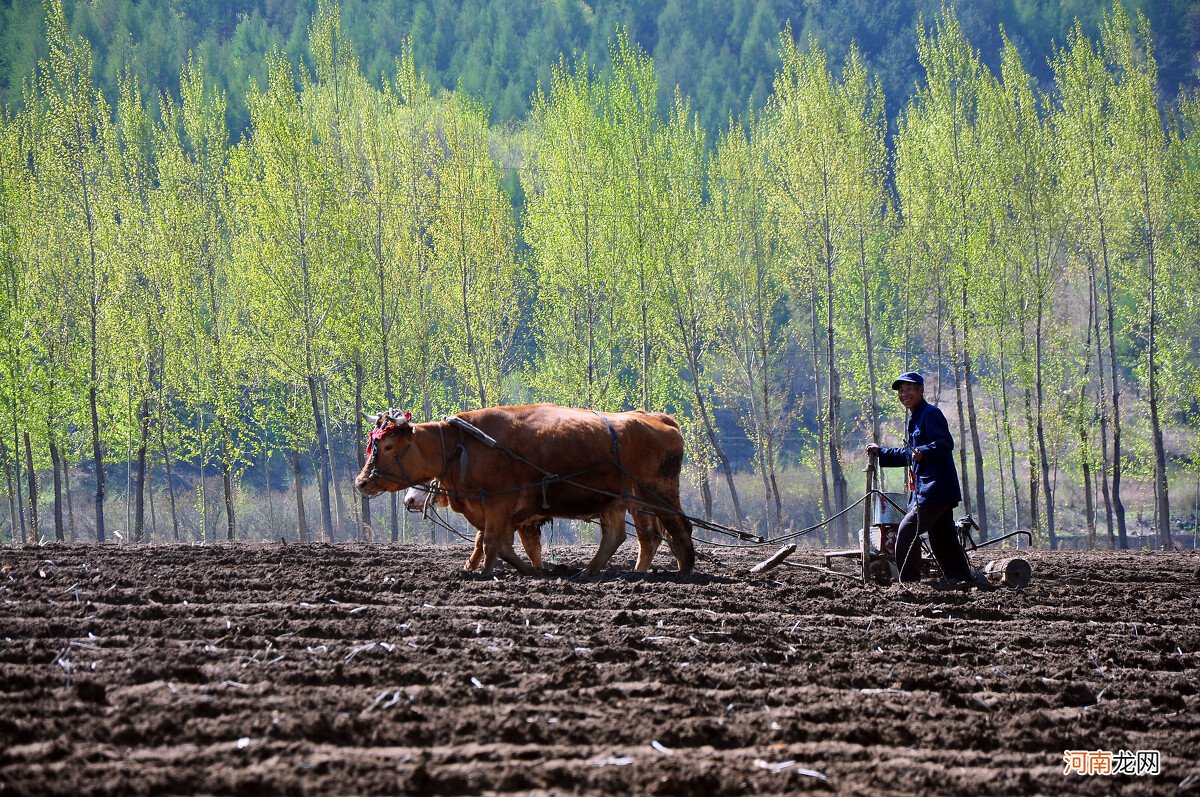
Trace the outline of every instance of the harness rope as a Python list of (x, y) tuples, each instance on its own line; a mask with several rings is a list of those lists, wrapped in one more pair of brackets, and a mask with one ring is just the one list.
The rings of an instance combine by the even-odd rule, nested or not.
[[(553, 473), (535, 462), (500, 443), (466, 419), (453, 415), (443, 421), (492, 448), (541, 474), (541, 480), (493, 491), (490, 495), (500, 495), (540, 487), (542, 494), (542, 508), (548, 509), (546, 490), (551, 484), (561, 483), (621, 501), (627, 505), (634, 504), (655, 514), (666, 513), (683, 517), (695, 526), (754, 543), (767, 544), (760, 535), (694, 517), (672, 507), (651, 487), (633, 478), (620, 459), (620, 445), (616, 430), (600, 413), (596, 413), (607, 425), (614, 442), (617, 460), (605, 460), (565, 475)], [(622, 493), (611, 492), (577, 481), (578, 477), (605, 466), (615, 466), (622, 479)], [(401, 462), (401, 457), (396, 457), (395, 465), (400, 471), (400, 478), (396, 478), (391, 468), (380, 469), (372, 466), (372, 474), (383, 475), (395, 484), (407, 486), (416, 484), (416, 480), (410, 477)], [(478, 496), (482, 502), (489, 494), (483, 490), (463, 489), (450, 490), (443, 486), (442, 490), (449, 496)], [(438, 431), (442, 438), (443, 463), (442, 472), (438, 478), (440, 485), (452, 459), (445, 451), (444, 426), (438, 425)], [(630, 480), (659, 503), (650, 502), (629, 494), (628, 485)], [(466, 454), (465, 437), (456, 448)], [(386, 431), (379, 439), (395, 430), (385, 427)], [(376, 439), (377, 429), (372, 431), (372, 438)], [(370, 459), (368, 465), (374, 461), (374, 450)]]
[[(445, 421), (459, 427), (485, 444), (530, 467), (544, 476), (540, 481), (507, 489), (496, 493), (522, 491), (539, 485), (542, 489), (545, 509), (545, 489), (548, 484), (560, 482), (601, 495), (620, 500), (627, 505), (635, 504), (656, 514), (665, 512), (682, 517), (698, 527), (736, 537), (742, 540), (766, 545), (767, 541), (759, 535), (691, 516), (667, 504), (664, 498), (649, 486), (634, 478), (621, 461), (619, 441), (616, 431), (604, 416), (592, 409), (608, 426), (614, 444), (615, 460), (602, 461), (566, 476), (555, 474), (498, 442), (459, 416), (448, 417)], [(574, 480), (590, 471), (606, 465), (615, 466), (622, 477), (622, 493), (618, 494)], [(628, 485), (630, 481), (647, 494), (656, 499), (657, 503), (629, 495)], [(447, 494), (470, 494), (471, 490), (447, 490)]]
[[(608, 427), (613, 444), (614, 459), (599, 462), (565, 476), (553, 473), (504, 445), (460, 416), (448, 416), (438, 427), (443, 463), (437, 491), (448, 496), (478, 496), (481, 501), (489, 495), (482, 489), (447, 489), (442, 479), (456, 456), (460, 458), (460, 482), (465, 481), (467, 462), (466, 436), (470, 435), (487, 446), (498, 450), (512, 459), (528, 466), (542, 475), (539, 481), (494, 491), (492, 495), (541, 488), (544, 509), (549, 508), (546, 491), (549, 485), (559, 482), (621, 501), (627, 505), (636, 505), (657, 515), (664, 512), (682, 517), (698, 528), (735, 537), (744, 542), (751, 542), (750, 546), (733, 545), (704, 540), (699, 541), (713, 546), (731, 548), (764, 546), (799, 538), (825, 526), (857, 507), (870, 496), (866, 495), (819, 523), (769, 540), (757, 534), (689, 515), (668, 505), (661, 495), (645, 484), (633, 478), (621, 460), (619, 437), (610, 421), (599, 412), (592, 410)], [(616, 466), (622, 480), (622, 494), (615, 493), (575, 480), (591, 471), (606, 465)], [(375, 477), (383, 476), (393, 483), (408, 486), (418, 483), (411, 478), (397, 456), (394, 464), (399, 470), (399, 479), (391, 470), (372, 467), (371, 472)], [(372, 430), (368, 451), (371, 455), (367, 463), (372, 465), (377, 455), (376, 441), (398, 429), (400, 424), (393, 422)], [(457, 427), (463, 435), (455, 448), (447, 453), (444, 423)], [(644, 492), (657, 500), (657, 504), (629, 494), (627, 482), (631, 479)], [(644, 532), (665, 540), (664, 536), (646, 528)], [(408, 415), (402, 423), (408, 422)]]
[[(859, 505), (870, 496), (865, 495), (854, 503), (822, 522), (771, 540), (753, 543), (749, 546), (721, 543), (710, 540), (698, 540), (698, 542), (719, 548), (754, 548), (802, 537), (830, 523)], [(474, 541), (457, 530), (437, 513), (436, 505), (437, 497), (443, 495), (448, 497), (452, 494), (438, 482), (436, 487), (426, 487), (429, 497), (421, 511), (421, 515), (438, 527), (453, 534), (466, 542), (473, 543)], [(814, 565), (789, 562), (782, 562), (790, 567), (841, 576), (857, 581), (858, 577)], [(656, 538), (661, 542), (667, 540), (664, 536), (651, 529), (640, 529), (634, 522), (625, 519), (625, 533), (627, 537), (637, 534), (647, 534)], [(694, 550), (695, 557), (723, 569), (729, 569), (728, 565), (715, 556), (700, 550)], [(898, 509), (898, 505), (879, 491), (874, 491)], [(593, 525), (599, 525), (597, 520), (591, 519), (583, 522)]]
[[(761, 547), (800, 538), (833, 522), (873, 496), (878, 495), (898, 510), (904, 510), (881, 490), (873, 490), (825, 520), (811, 526), (769, 540), (745, 531), (691, 516), (670, 506), (651, 488), (635, 479), (635, 483), (662, 503), (654, 504), (628, 494), (627, 479), (633, 478), (621, 461), (619, 437), (610, 421), (599, 412), (592, 410), (606, 424), (612, 439), (614, 460), (599, 462), (566, 476), (555, 474), (508, 448), (459, 416), (451, 416), (443, 420), (465, 433), (453, 450), (447, 452), (444, 426), (439, 423), (438, 427), (443, 466), (435, 488), (427, 488), (430, 495), (421, 514), (437, 526), (467, 542), (473, 542), (442, 518), (436, 511), (436, 495), (477, 494), (482, 502), (488, 494), (482, 490), (452, 490), (445, 487), (441, 477), (447, 472), (455, 457), (460, 457), (459, 482), (465, 481), (468, 455), (465, 440), (466, 434), (541, 473), (543, 478), (536, 482), (492, 492), (498, 494), (541, 487), (544, 507), (549, 509), (546, 490), (550, 483), (563, 482), (573, 486), (660, 512), (664, 511), (681, 516), (697, 527), (737, 537), (744, 542), (751, 542), (750, 546), (726, 544), (704, 539), (698, 542), (721, 548)], [(615, 465), (622, 477), (622, 494), (617, 494), (574, 481), (576, 477), (607, 464)], [(395, 464), (399, 467), (402, 480), (397, 478), (388, 469), (382, 470), (373, 467), (371, 473), (376, 477), (383, 475), (395, 483), (407, 486), (415, 484), (397, 457)], [(373, 429), (368, 447), (370, 454), (369, 465), (376, 457), (375, 442), (399, 428), (395, 422)], [(640, 529), (631, 521), (625, 520), (625, 534), (630, 537), (630, 526), (637, 532), (657, 537), (660, 542), (668, 539), (652, 529)], [(717, 558), (701, 551), (695, 551), (696, 557), (721, 567), (728, 567)], [(793, 567), (844, 575), (821, 567), (794, 563), (784, 563)], [(909, 551), (920, 550), (920, 536)], [(596, 524), (595, 519), (587, 519), (587, 523)]]

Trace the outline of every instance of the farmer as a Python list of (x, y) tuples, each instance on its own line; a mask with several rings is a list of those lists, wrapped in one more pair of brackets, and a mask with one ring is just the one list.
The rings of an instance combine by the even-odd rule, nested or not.
[(902, 583), (919, 582), (921, 577), (921, 553), (919, 535), (927, 532), (933, 555), (948, 581), (978, 583), (953, 524), (953, 510), (961, 501), (961, 491), (952, 455), (954, 444), (944, 413), (924, 400), (924, 379), (919, 373), (910, 371), (900, 375), (891, 386), (897, 392), (899, 401), (909, 412), (903, 447), (881, 447), (873, 442), (867, 446), (868, 453), (877, 455), (882, 467), (908, 467), (911, 474), (909, 508), (898, 529), (896, 555)]

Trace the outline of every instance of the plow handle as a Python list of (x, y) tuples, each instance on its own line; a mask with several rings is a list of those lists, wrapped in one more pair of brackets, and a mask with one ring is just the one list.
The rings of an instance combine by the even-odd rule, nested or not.
[(866, 474), (866, 499), (864, 503), (864, 509), (861, 542), (862, 581), (868, 584), (871, 559), (870, 552), (870, 530), (872, 511), (872, 496), (875, 491), (876, 455), (874, 451), (868, 451), (868, 461), (867, 466), (864, 470)]

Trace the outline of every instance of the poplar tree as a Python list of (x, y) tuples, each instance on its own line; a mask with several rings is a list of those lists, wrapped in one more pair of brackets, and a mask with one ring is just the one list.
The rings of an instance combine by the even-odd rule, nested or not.
[[(225, 124), (225, 98), (208, 87), (204, 64), (191, 59), (180, 74), (181, 101), (165, 96), (162, 100), (162, 121), (156, 131), (155, 154), (159, 186), (156, 194), (155, 223), (163, 251), (161, 260), (170, 266), (164, 274), (172, 300), (163, 307), (166, 339), (160, 351), (158, 383), (174, 396), (187, 395), (195, 412), (211, 411), (215, 425), (226, 521), (226, 540), (238, 536), (233, 486), (244, 451), (238, 383), (243, 355), (238, 344), (246, 338), (237, 327), (236, 300), (229, 296), (230, 254), (224, 212), (230, 202), (227, 189), (228, 136)], [(169, 424), (169, 406), (159, 413), (157, 424)], [(185, 394), (188, 374), (197, 377)]]
[[(772, 147), (781, 217), (787, 220), (780, 229), (797, 266), (791, 275), (793, 319), (806, 315), (800, 297), (817, 296), (820, 302), (806, 309), (824, 322), (824, 359), (827, 405), (822, 408), (828, 433), (828, 459), (833, 485), (833, 508), (837, 511), (849, 504), (842, 448), (844, 432), (842, 414), (843, 372), (867, 386), (858, 394), (869, 403), (869, 425), (873, 440), (880, 435), (872, 333), (872, 286), (878, 285), (879, 248), (883, 232), (883, 173), (885, 164), (883, 102), (878, 86), (870, 84), (858, 48), (852, 48), (840, 80), (830, 74), (824, 52), (811, 40), (808, 52), (801, 52), (786, 33), (782, 39), (783, 68), (777, 77), (771, 103)], [(857, 349), (859, 372), (847, 368), (847, 350)], [(839, 539), (847, 538), (847, 522), (839, 517), (834, 527)]]
[(1164, 284), (1170, 284), (1170, 263), (1163, 260), (1163, 241), (1166, 224), (1166, 143), (1157, 88), (1157, 66), (1153, 55), (1149, 24), (1139, 12), (1137, 27), (1118, 3), (1102, 25), (1101, 40), (1105, 56), (1116, 77), (1112, 108), (1114, 163), (1126, 215), (1130, 227), (1128, 285), (1136, 294), (1136, 315), (1131, 324), (1145, 348), (1145, 358), (1136, 368), (1146, 387), (1153, 452), (1157, 529), (1160, 545), (1165, 549), (1171, 546), (1170, 509), (1168, 491), (1167, 462), (1160, 409), (1165, 402), (1159, 372), (1161, 366), (1160, 333), (1163, 327), (1163, 310), (1160, 297)]
[(726, 405), (735, 412), (740, 426), (754, 445), (754, 465), (763, 483), (764, 525), (769, 535), (781, 527), (782, 501), (778, 483), (780, 437), (789, 425), (787, 401), (792, 381), (788, 354), (793, 348), (793, 326), (787, 323), (786, 261), (780, 241), (778, 214), (770, 201), (767, 187), (771, 185), (766, 123), (759, 117), (751, 117), (745, 125), (733, 123), (720, 139), (710, 165), (710, 201), (713, 206), (710, 250), (720, 294), (726, 306), (718, 316), (717, 357), (724, 362), (723, 391)]
[[(1018, 324), (1022, 343), (1029, 338), (1028, 326), (1032, 323), (1032, 346), (1019, 346), (1020, 379), (1034, 398), (1032, 412), (1038, 456), (1029, 455), (1040, 471), (1046, 533), (1052, 548), (1057, 546), (1055, 507), (1046, 434), (1047, 403), (1045, 385), (1055, 383), (1047, 369), (1056, 370), (1061, 359), (1049, 340), (1052, 329), (1070, 328), (1066, 318), (1054, 318), (1054, 308), (1063, 306), (1060, 300), (1063, 284), (1061, 243), (1063, 238), (1056, 180), (1055, 152), (1050, 130), (1041, 122), (1041, 105), (1015, 46), (1005, 38), (999, 82), (985, 77), (981, 95), (981, 146), (988, 157), (984, 160), (984, 181), (995, 201), (995, 236), (1002, 246), (989, 246), (981, 259), (984, 271), (1001, 275), (1007, 296), (1015, 305), (1001, 304), (996, 322), (1003, 328)], [(989, 292), (987, 280), (980, 280), (977, 291), (982, 298)], [(1008, 270), (1015, 270), (1016, 280), (1008, 280)], [(1000, 262), (987, 253), (1002, 253)]]
[(1161, 337), (1169, 343), (1164, 350), (1164, 364), (1161, 373), (1175, 399), (1175, 406), (1183, 408), (1176, 417), (1182, 422), (1190, 437), (1190, 455), (1181, 462), (1183, 470), (1195, 479), (1196, 491), (1192, 517), (1194, 538), (1200, 531), (1200, 354), (1200, 304), (1193, 299), (1200, 294), (1200, 268), (1193, 267), (1200, 262), (1200, 93), (1193, 91), (1181, 97), (1169, 137), (1169, 252), (1166, 256), (1176, 264), (1169, 288), (1163, 291), (1164, 317), (1170, 319), (1169, 331)]
[(410, 50), (397, 61), (396, 81), (393, 90), (400, 105), (398, 134), (403, 144), (400, 150), (402, 183), (397, 220), (404, 224), (399, 261), (403, 276), (402, 283), (404, 310), (397, 318), (397, 375), (398, 400), (402, 405), (419, 408), (418, 417), (433, 420), (436, 414), (450, 410), (452, 405), (448, 389), (440, 378), (445, 359), (437, 349), (439, 329), (439, 304), (433, 277), (434, 259), (431, 231), (439, 197), (436, 187), (436, 176), (440, 168), (441, 149), (437, 142), (435, 105), (427, 81), (417, 71)]
[(480, 408), (502, 403), (503, 381), (513, 367), (521, 304), (525, 290), (516, 267), (514, 218), (508, 199), (500, 184), (498, 167), (489, 155), (486, 110), (458, 94), (447, 101), (438, 118), (439, 139), (444, 151), (437, 176), (438, 205), (430, 230), (436, 264), (433, 279), (445, 327), (441, 335), (448, 362), (465, 402)]
[(534, 98), (532, 160), (526, 203), (525, 238), (530, 245), (537, 286), (535, 325), (538, 353), (528, 380), (541, 397), (564, 404), (613, 409), (628, 405), (631, 393), (627, 377), (626, 329), (618, 301), (632, 290), (625, 272), (618, 267), (619, 252), (615, 221), (618, 205), (616, 163), (603, 118), (608, 88), (592, 80), (586, 58), (582, 55), (571, 69), (563, 59), (553, 70), (549, 92), (540, 91)]
[[(984, 93), (988, 134), (985, 142), (990, 184), (995, 185), (993, 214), (998, 245), (992, 249), (1001, 258), (991, 264), (1000, 292), (990, 291), (1001, 369), (1000, 390), (1007, 390), (1007, 364), (1012, 353), (1005, 331), (1015, 321), (1020, 327), (1015, 376), (1035, 397), (1031, 416), (1036, 429), (1037, 457), (1030, 446), (1030, 463), (1039, 465), (1047, 535), (1052, 547), (1057, 544), (1055, 488), (1051, 460), (1058, 461), (1057, 449), (1052, 455), (1047, 446), (1048, 418), (1059, 430), (1069, 417), (1075, 419), (1075, 429), (1080, 438), (1080, 464), (1088, 506), (1085, 516), (1094, 537), (1094, 521), (1088, 432), (1090, 422), (1084, 422), (1093, 340), (1090, 311), (1085, 318), (1083, 344), (1077, 340), (1069, 303), (1069, 274), (1063, 266), (1073, 253), (1064, 250), (1063, 241), (1068, 236), (1059, 181), (1058, 151), (1051, 126), (1043, 121), (1043, 111), (1049, 108), (1049, 99), (1036, 94), (1014, 44), (1004, 37), (1000, 82), (987, 80)], [(1068, 376), (1066, 365), (1069, 356), (1083, 349), (1083, 366)], [(1035, 473), (1030, 470), (1031, 500), (1036, 500)], [(1049, 406), (1047, 394), (1064, 399)], [(1032, 352), (1026, 343), (1032, 322)], [(1005, 396), (1005, 427), (1009, 426), (1007, 400)]]
[(3, 117), (0, 133), (0, 327), (4, 361), (0, 374), (0, 429), (0, 452), (9, 502), (10, 542), (27, 541), (22, 481), (21, 429), (37, 410), (31, 408), (31, 372), (41, 365), (45, 373), (52, 372), (70, 346), (58, 346), (59, 357), (50, 357), (45, 353), (63, 333), (67, 316), (62, 305), (63, 291), (59, 291), (63, 259), (54, 257), (53, 225), (46, 225), (41, 217), (46, 207), (41, 201), (44, 184), (32, 179), (26, 164), (45, 132), (39, 107), (35, 104), (13, 118)]
[(95, 473), (95, 522), (97, 542), (107, 541), (104, 505), (106, 495), (105, 442), (101, 432), (102, 388), (110, 375), (104, 368), (106, 346), (104, 321), (111, 295), (114, 265), (111, 256), (111, 229), (115, 214), (110, 166), (118, 161), (109, 107), (91, 81), (91, 46), (68, 32), (61, 2), (52, 0), (46, 5), (49, 58), (40, 65), (38, 84), (41, 98), (46, 102), (47, 124), (59, 133), (34, 154), (39, 178), (54, 184), (56, 205), (48, 217), (62, 229), (61, 250), (55, 255), (79, 267), (72, 280), (72, 301), (83, 301), (82, 315), (86, 328), (83, 345), (87, 354), (87, 392), (92, 460)]
[(1106, 457), (1111, 476), (1111, 501), (1119, 547), (1128, 548), (1125, 507), (1121, 489), (1123, 472), (1121, 398), (1116, 327), (1117, 273), (1115, 242), (1119, 235), (1116, 189), (1117, 179), (1111, 131), (1115, 84), (1098, 51), (1077, 22), (1068, 39), (1067, 46), (1056, 53), (1052, 63), (1056, 84), (1056, 107), (1050, 121), (1059, 144), (1058, 157), (1062, 202), (1071, 224), (1068, 229), (1073, 248), (1080, 250), (1088, 263), (1089, 290), (1103, 296), (1097, 316), (1105, 321), (1101, 346), (1108, 353), (1107, 373), (1100, 372), (1101, 401), (1108, 400), (1108, 414), (1102, 418), (1101, 435), (1103, 440), (1109, 423), (1112, 431), (1111, 457)]
[[(1063, 342), (1063, 348), (1049, 352), (1039, 343), (1037, 348), (1038, 436), (1042, 466), (1046, 522), (1054, 539), (1056, 512), (1045, 448), (1043, 395), (1048, 381), (1054, 387), (1054, 380), (1042, 368), (1047, 362), (1067, 377), (1061, 392), (1060, 420), (1071, 425), (1078, 443), (1076, 455), (1085, 503), (1084, 515), (1088, 546), (1096, 546), (1096, 491), (1092, 479), (1103, 486), (1111, 536), (1111, 506), (1102, 454), (1097, 462), (1097, 438), (1103, 438), (1103, 429), (1097, 430), (1094, 423), (1102, 410), (1093, 373), (1098, 371), (1100, 345), (1097, 322), (1096, 260), (1090, 247), (1072, 245), (1080, 239), (1081, 218), (1073, 215), (1072, 183), (1063, 178), (1068, 143), (1056, 138), (1054, 105), (1050, 96), (1043, 96), (1038, 103), (1044, 114), (1030, 113), (1032, 95), (1026, 89), (1031, 80), (1021, 67), (1014, 43), (1004, 41), (1004, 81), (1008, 98), (1003, 119), (1017, 119), (1019, 126), (1003, 125), (996, 139), (1013, 152), (1006, 162), (1023, 165), (1015, 171), (1014, 192), (1028, 198), (1017, 205), (1014, 217), (1022, 223), (1008, 238), (1015, 251), (1008, 257), (1023, 263), (1031, 262), (1026, 253), (1033, 252), (1033, 286), (1037, 293), (1037, 324), (1061, 332), (1048, 338)], [(1066, 311), (1072, 294), (1088, 308), (1081, 324)], [(1019, 82), (1010, 81), (1008, 64), (1017, 65), (1012, 71), (1019, 74)], [(1032, 245), (1039, 240), (1048, 241), (1051, 247)], [(1051, 397), (1061, 391), (1049, 390)]]
[(693, 440), (691, 457), (696, 466), (707, 518), (712, 516), (713, 500), (707, 474), (713, 457), (721, 469), (730, 497), (735, 523), (741, 523), (744, 516), (729, 457), (722, 442), (714, 412), (718, 394), (715, 374), (719, 372), (714, 360), (717, 347), (718, 322), (724, 303), (719, 289), (712, 249), (716, 221), (704, 203), (704, 135), (682, 96), (677, 92), (668, 123), (662, 132), (664, 184), (660, 209), (665, 297), (662, 310), (669, 319), (665, 326), (670, 351), (683, 373), (680, 401), (691, 410), (682, 421), (688, 426), (686, 439)]
[[(354, 309), (347, 319), (347, 330), (352, 339), (354, 366), (355, 442), (363, 441), (365, 401), (372, 401), (377, 409), (379, 397), (384, 396), (389, 407), (394, 405), (391, 340), (403, 284), (396, 261), (397, 241), (401, 233), (398, 224), (399, 161), (396, 107), (388, 93), (362, 88), (356, 95), (355, 111), (349, 119), (346, 177), (348, 184), (348, 214), (359, 235), (352, 237), (353, 257)], [(371, 505), (364, 495), (359, 501), (364, 536), (373, 533)], [(397, 499), (391, 494), (391, 525), (396, 528)], [(360, 446), (355, 444), (358, 468), (366, 462)]]
[(361, 399), (365, 374), (360, 314), (354, 311), (360, 292), (362, 265), (365, 253), (363, 239), (352, 231), (359, 185), (359, 173), (353, 158), (355, 142), (350, 137), (370, 88), (362, 77), (355, 48), (343, 28), (338, 3), (319, 0), (308, 31), (308, 45), (313, 57), (313, 73), (301, 72), (301, 102), (328, 163), (334, 188), (341, 196), (336, 205), (339, 212), (335, 224), (341, 228), (342, 264), (348, 273), (343, 287), (347, 302), (329, 319), (331, 339), (339, 343), (339, 366), (317, 380), (327, 441), (335, 525), (341, 526), (351, 519), (351, 535), (357, 540), (363, 527), (358, 513), (364, 508), (369, 514), (369, 504), (363, 499), (348, 516), (343, 489), (348, 480), (346, 464), (346, 411), (339, 409), (354, 402), (360, 409), (354, 413), (356, 432), (354, 449), (361, 438)]
[[(835, 512), (848, 505), (846, 479), (842, 463), (841, 375), (837, 355), (834, 304), (835, 270), (839, 283), (845, 271), (840, 248), (841, 220), (837, 193), (849, 176), (840, 167), (838, 110), (832, 76), (828, 72), (824, 52), (810, 39), (808, 53), (799, 52), (786, 33), (782, 38), (783, 69), (777, 78), (772, 99), (777, 143), (769, 149), (778, 175), (781, 231), (796, 264), (790, 273), (793, 298), (810, 297), (813, 329), (823, 322), (824, 373), (827, 380), (825, 396), (828, 403), (817, 411), (823, 413), (828, 445), (826, 453), (832, 484), (832, 508)], [(847, 524), (842, 516), (834, 520), (834, 532), (839, 542), (847, 539)], [(794, 316), (804, 317), (803, 303), (793, 302)]]
[(858, 404), (866, 404), (867, 427), (873, 443), (881, 440), (880, 388), (878, 375), (881, 365), (885, 373), (899, 372), (905, 362), (894, 354), (895, 327), (901, 299), (898, 289), (899, 280), (892, 272), (898, 261), (890, 255), (890, 239), (897, 234), (897, 219), (887, 184), (889, 157), (886, 144), (887, 126), (885, 98), (879, 80), (870, 78), (858, 47), (852, 47), (837, 90), (841, 112), (842, 138), (847, 178), (840, 191), (845, 208), (843, 215), (845, 260), (853, 265), (840, 293), (851, 367), (856, 378), (847, 395)]
[(316, 443), (322, 528), (327, 540), (334, 538), (330, 493), (332, 474), (328, 433), (321, 400), (321, 381), (337, 361), (339, 346), (333, 332), (337, 315), (343, 309), (346, 284), (341, 275), (345, 233), (340, 221), (337, 164), (329, 150), (321, 146), (309, 116), (302, 107), (289, 63), (278, 52), (272, 59), (267, 92), (251, 92), (252, 135), (231, 155), (234, 256), (241, 264), (238, 289), (259, 360), (269, 365), (278, 379), (302, 383), (307, 390)]
[(129, 542), (146, 542), (145, 509), (148, 443), (153, 394), (155, 357), (163, 333), (161, 323), (166, 299), (157, 266), (164, 258), (151, 225), (152, 195), (157, 178), (153, 152), (153, 127), (136, 79), (128, 78), (121, 81), (116, 120), (118, 150), (116, 203), (119, 223), (115, 226), (114, 253), (117, 263), (119, 296), (111, 313), (122, 345), (113, 347), (108, 364), (122, 372), (126, 398), (122, 425), (126, 442), (126, 535)]
[[(974, 397), (972, 364), (976, 347), (972, 344), (980, 253), (988, 247), (988, 229), (981, 204), (983, 180), (977, 121), (979, 90), (984, 70), (978, 52), (970, 45), (953, 10), (943, 11), (932, 30), (919, 33), (918, 55), (927, 77), (908, 106), (897, 135), (897, 182), (904, 218), (919, 241), (925, 268), (945, 277), (938, 287), (949, 316), (949, 330), (959, 418), (959, 458), (964, 508), (975, 516), (985, 537), (987, 516), (983, 480), (983, 462)], [(973, 469), (967, 469), (966, 424), (969, 424)], [(976, 480), (974, 497), (969, 486), (972, 472)]]
[[(432, 354), (432, 332), (424, 322), (432, 317), (433, 286), (427, 275), (430, 243), (424, 231), (436, 211), (433, 192), (435, 170), (432, 149), (432, 103), (427, 86), (415, 71), (410, 42), (405, 42), (397, 66), (397, 78), (379, 91), (362, 91), (358, 98), (358, 111), (350, 117), (354, 126), (347, 137), (356, 192), (351, 201), (361, 275), (355, 282), (358, 297), (356, 342), (359, 366), (365, 369), (364, 400), (396, 408), (401, 397), (408, 403), (419, 398), (421, 379), (427, 380)], [(390, 526), (392, 542), (399, 539), (398, 496), (391, 494)], [(365, 526), (371, 523), (370, 506), (364, 499), (362, 512)], [(365, 462), (359, 445), (359, 467)]]
[(663, 261), (663, 231), (676, 220), (665, 218), (662, 137), (658, 109), (658, 81), (652, 58), (631, 41), (627, 30), (620, 29), (611, 50), (613, 76), (607, 85), (604, 121), (613, 158), (614, 175), (612, 204), (616, 266), (629, 290), (616, 296), (617, 312), (624, 317), (625, 343), (638, 380), (631, 399), (640, 409), (661, 409), (671, 380), (659, 367), (664, 353), (658, 343), (662, 339), (663, 272), (671, 266)]
[[(16, 120), (10, 119), (6, 111), (0, 114), (0, 347), (5, 361), (0, 369), (0, 430), (10, 429), (7, 418), (15, 414), (16, 403), (10, 369), (15, 360), (15, 348), (19, 337), (17, 333), (18, 321), (22, 316), (18, 311), (18, 298), (21, 294), (23, 271), (18, 264), (17, 224), (15, 216), (20, 205), (17, 183), (24, 169), (20, 159)], [(7, 431), (0, 431), (0, 468), (4, 473), (6, 491), (9, 501), (9, 542), (15, 542), (17, 533), (17, 516), (12, 467), (16, 462), (10, 462), (9, 449), (4, 440)]]

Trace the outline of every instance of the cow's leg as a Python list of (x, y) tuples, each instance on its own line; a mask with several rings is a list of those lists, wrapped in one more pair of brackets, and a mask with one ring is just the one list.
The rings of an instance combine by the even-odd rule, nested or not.
[[(483, 559), (482, 564), (477, 570), (482, 573), (491, 573), (494, 567), (495, 561), (500, 549), (500, 546), (491, 542), (485, 530), (480, 530), (477, 534), (477, 544), (481, 547)], [(511, 546), (512, 532), (508, 531), (508, 540)]]
[(483, 532), (479, 531), (476, 535), (472, 552), (468, 559), (464, 565), (464, 569), (468, 571), (474, 571), (478, 569), (484, 557)]
[(624, 522), (625, 510), (623, 505), (614, 502), (601, 511), (600, 518), (602, 532), (600, 544), (596, 553), (587, 568), (586, 573), (590, 576), (596, 575), (602, 570), (616, 550), (625, 539)]
[(695, 559), (695, 552), (692, 537), (692, 530), (691, 523), (681, 514), (664, 512), (659, 518), (662, 526), (666, 531), (667, 540), (672, 551), (676, 556), (680, 573), (685, 575), (691, 573), (694, 567)]
[(634, 568), (636, 572), (647, 572), (650, 568), (652, 560), (662, 542), (662, 527), (656, 516), (642, 511), (633, 511), (632, 513), (637, 531), (639, 550), (637, 561)]
[(483, 572), (490, 573), (497, 555), (523, 575), (532, 576), (539, 575), (538, 571), (518, 558), (513, 548), (513, 530), (508, 524), (507, 515), (502, 523), (489, 520), (486, 524), (483, 534), (484, 554), (484, 563)]
[(541, 547), (541, 527), (535, 523), (531, 523), (519, 528), (517, 532), (520, 538), (523, 547), (527, 554), (533, 569), (542, 570)]

